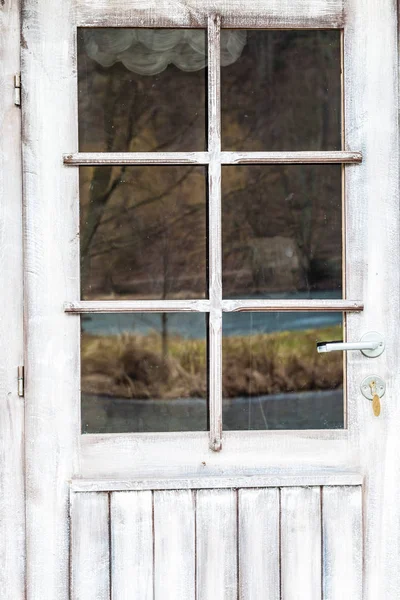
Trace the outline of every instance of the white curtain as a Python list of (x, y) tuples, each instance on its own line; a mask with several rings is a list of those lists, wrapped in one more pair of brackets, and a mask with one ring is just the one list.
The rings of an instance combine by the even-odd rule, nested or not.
[[(83, 32), (87, 55), (104, 67), (109, 67), (118, 62), (122, 62), (128, 70), (143, 75), (155, 75), (165, 70), (170, 63), (184, 71), (197, 71), (207, 66), (207, 38), (205, 30), (187, 29), (87, 29)], [(242, 30), (221, 30), (221, 66), (227, 66), (233, 63), (239, 58), (246, 43), (246, 32)]]

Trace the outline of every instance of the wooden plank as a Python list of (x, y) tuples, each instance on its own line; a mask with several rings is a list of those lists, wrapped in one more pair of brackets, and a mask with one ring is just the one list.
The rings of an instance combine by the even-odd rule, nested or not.
[(359, 152), (352, 152), (334, 151), (330, 152), (324, 151), (298, 151), (296, 152), (222, 152), (220, 156), (222, 164), (318, 164), (353, 164), (362, 162), (362, 154)]
[(26, 478), (26, 523), (27, 585), (29, 600), (68, 600), (70, 592), (69, 561), (69, 480), (78, 470), (78, 441), (80, 433), (79, 352), (80, 327), (78, 319), (72, 319), (63, 313), (63, 303), (69, 298), (79, 298), (79, 232), (78, 170), (64, 168), (61, 155), (67, 150), (75, 151), (78, 145), (76, 68), (74, 62), (76, 31), (72, 15), (72, 2), (55, 2), (51, 0), (25, 0), (23, 4), (21, 50), (22, 72), (22, 130), (24, 192), (25, 294), (24, 315), (26, 392), (25, 402)]
[(284, 300), (223, 300), (222, 307), (224, 312), (278, 312), (303, 311), (346, 312), (358, 312), (364, 310), (364, 305), (362, 301), (352, 300), (312, 300), (293, 300), (288, 299)]
[(356, 600), (362, 600), (362, 548), (363, 544), (362, 525), (362, 486), (347, 487), (343, 486), (338, 487), (325, 487), (321, 490), (322, 496), (323, 557), (323, 600), (341, 600), (346, 597)]
[(1, 542), (0, 563), (0, 587), (3, 600), (23, 599), (25, 591), (24, 573), (25, 569), (25, 506), (24, 489), (24, 400), (17, 394), (17, 367), (23, 364), (22, 210), (21, 143), (21, 109), (14, 104), (13, 76), (20, 71), (20, 2), (16, 0), (2, 0), (0, 10), (0, 197), (0, 270), (3, 283), (0, 296), (0, 338), (2, 342), (0, 348), (0, 535)]
[(222, 446), (222, 312), (221, 308), (222, 294), (222, 240), (221, 223), (222, 219), (221, 196), (221, 164), (219, 160), (221, 145), (220, 52), (220, 31), (221, 21), (219, 16), (212, 15), (208, 20), (208, 146), (210, 154), (210, 163), (208, 171), (209, 197), (208, 208), (209, 278), (209, 294), (211, 306), (209, 320), (209, 338), (208, 342), (209, 350), (209, 422), (210, 448), (214, 451), (220, 451)]
[(195, 500), (193, 491), (154, 491), (154, 600), (175, 600), (179, 598), (190, 600), (195, 600)]
[(279, 488), (242, 490), (238, 491), (239, 505), (239, 596), (241, 600), (280, 600), (280, 560), (279, 527), (280, 521)]
[(174, 165), (188, 165), (192, 164), (207, 165), (209, 161), (209, 156), (207, 152), (186, 152), (172, 152), (122, 153), (81, 153), (65, 154), (63, 157), (64, 164), (68, 166), (88, 166), (111, 165), (161, 165), (165, 164)]
[(281, 489), (281, 589), (282, 597), (286, 600), (321, 600), (321, 500), (319, 487), (293, 487)]
[(114, 26), (135, 27), (139, 26), (156, 27), (207, 27), (207, 15), (211, 12), (219, 12), (223, 18), (223, 27), (246, 28), (337, 28), (344, 25), (343, 0), (271, 0), (267, 3), (263, 0), (254, 0), (250, 3), (242, 0), (184, 0), (177, 2), (171, 2), (167, 0), (133, 0), (128, 4), (123, 0), (98, 0), (94, 11), (92, 0), (76, 0), (77, 24), (88, 26)]
[(257, 488), (305, 486), (356, 486), (362, 484), (363, 478), (359, 471), (349, 469), (345, 470), (325, 469), (310, 470), (290, 469), (275, 470), (270, 473), (242, 476), (226, 476), (222, 475), (213, 477), (204, 475), (196, 477), (153, 479), (80, 479), (76, 478), (71, 481), (72, 489), (76, 492), (146, 490), (210, 489), (245, 488)]
[(109, 522), (109, 499), (107, 493), (92, 493), (88, 494), (73, 494), (71, 504), (71, 600), (110, 600), (110, 587)]
[[(105, 153), (83, 153), (65, 154), (63, 158), (64, 164), (68, 166), (130, 165), (159, 165), (168, 164), (172, 165), (189, 164), (207, 165), (210, 161), (210, 154), (206, 152), (147, 152), (133, 152)], [(334, 151), (330, 152), (326, 151), (272, 152), (224, 152), (217, 153), (217, 160), (223, 164), (353, 164), (362, 162), (362, 154), (358, 152)]]
[(81, 436), (81, 464), (80, 477), (92, 479), (121, 479), (154, 478), (160, 479), (182, 477), (194, 477), (205, 474), (209, 476), (220, 476), (227, 473), (231, 476), (261, 474), (274, 469), (278, 472), (297, 468), (300, 473), (326, 467), (339, 470), (353, 469), (357, 470), (359, 458), (357, 452), (349, 442), (349, 436), (346, 430), (306, 430), (302, 431), (241, 431), (224, 433), (224, 459), (220, 459), (208, 447), (208, 432), (155, 433), (151, 434), (86, 434)]
[(226, 600), (237, 600), (237, 493), (232, 490), (199, 490), (197, 495), (196, 530), (197, 586), (197, 600), (215, 600), (216, 598)]
[(399, 66), (398, 7), (396, 1), (348, 0), (344, 38), (344, 67), (346, 148), (363, 148), (363, 163), (356, 167), (348, 167), (345, 175), (346, 211), (346, 268), (348, 275), (346, 283), (346, 297), (364, 297), (366, 306), (362, 315), (347, 315), (347, 339), (356, 339), (370, 329), (384, 332), (387, 350), (373, 361), (373, 368), (387, 383), (380, 418), (374, 417), (370, 404), (359, 397), (359, 383), (363, 376), (371, 373), (370, 360), (351, 352), (347, 359), (348, 427), (354, 441), (360, 448), (360, 464), (367, 475), (363, 490), (364, 534), (364, 565), (363, 596), (365, 600), (398, 598), (400, 586), (400, 538), (397, 524), (400, 519), (398, 492), (400, 485), (398, 458), (400, 451), (399, 423), (400, 419), (399, 391), (400, 387), (400, 289), (399, 268), (400, 261), (399, 218)]
[(111, 579), (112, 585), (111, 594), (112, 600), (153, 600), (153, 508), (151, 491), (125, 492), (112, 493), (110, 498), (111, 532), (111, 548), (112, 552), (111, 565)]
[(85, 313), (90, 314), (113, 313), (126, 313), (143, 312), (147, 313), (158, 312), (208, 312), (210, 309), (210, 303), (206, 300), (162, 300), (158, 301), (146, 300), (140, 301), (77, 301), (64, 303), (64, 309), (66, 313), (71, 313), (80, 314)]

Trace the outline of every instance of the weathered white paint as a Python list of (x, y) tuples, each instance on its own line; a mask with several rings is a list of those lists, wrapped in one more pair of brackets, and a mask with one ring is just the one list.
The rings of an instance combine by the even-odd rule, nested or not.
[(274, 488), (270, 489), (240, 489), (238, 493), (239, 503), (239, 596), (241, 600), (261, 600), (265, 598), (269, 600), (280, 600), (280, 510), (279, 489)]
[(221, 164), (219, 160), (219, 155), (221, 148), (221, 112), (220, 89), (220, 34), (221, 20), (219, 16), (210, 15), (208, 21), (208, 144), (210, 159), (208, 174), (208, 235), (209, 251), (208, 255), (209, 273), (209, 289), (210, 305), (208, 346), (209, 356), (209, 425), (210, 448), (215, 451), (220, 451), (222, 446), (222, 301), (222, 230), (221, 221), (222, 217), (221, 196)]
[(74, 64), (75, 36), (70, 1), (58, 2), (51, 0), (24, 0), (22, 13), (23, 23), (21, 55), (22, 63), (22, 82), (25, 270), (25, 364), (26, 384), (25, 405), (27, 594), (27, 600), (66, 600), (69, 596), (69, 480), (78, 470), (78, 445), (80, 429), (79, 376), (79, 319), (72, 319), (62, 311), (64, 302), (79, 295), (78, 202), (78, 170), (64, 168), (62, 158), (66, 150), (77, 150), (77, 87)]
[(306, 311), (308, 312), (313, 311), (336, 312), (344, 311), (347, 312), (358, 312), (364, 310), (364, 305), (362, 301), (352, 300), (336, 300), (332, 299), (320, 300), (292, 300), (288, 299), (284, 300), (258, 300), (224, 300), (222, 306), (224, 312), (238, 312), (257, 311), (261, 312), (266, 311), (275, 312)]
[(244, 2), (243, 0), (193, 0), (133, 0), (128, 4), (123, 0), (96, 0), (96, 11), (91, 0), (77, 0), (77, 24), (89, 26), (114, 26), (183, 27), (206, 27), (208, 14), (217, 12), (221, 14), (224, 27), (250, 28), (270, 27), (275, 28), (338, 28), (344, 24), (343, 0), (269, 0), (266, 4), (265, 0), (254, 0)]
[[(361, 466), (366, 475), (363, 500), (364, 553), (363, 600), (391, 600), (398, 597), (400, 586), (400, 537), (398, 533), (400, 522), (398, 491), (400, 487), (400, 440), (399, 435), (400, 413), (400, 340), (399, 217), (398, 35), (397, 26), (398, 19), (396, 2), (392, 0), (347, 0), (346, 5), (346, 24), (344, 34), (344, 61), (346, 149), (356, 148), (362, 151), (364, 161), (360, 165), (346, 167), (345, 188), (347, 201), (346, 218), (346, 291), (347, 297), (364, 299), (364, 313), (347, 315), (347, 338), (353, 340), (372, 329), (383, 333), (386, 343), (386, 351), (373, 361), (358, 353), (350, 353), (347, 366), (348, 396), (348, 426), (354, 448), (359, 448)], [(387, 384), (380, 417), (374, 417), (370, 402), (361, 400), (359, 386), (363, 376), (378, 373)]]
[(113, 493), (110, 496), (111, 562), (111, 600), (153, 600), (153, 514), (152, 491), (138, 491)]
[[(263, 474), (243, 476), (238, 475), (231, 477), (221, 475), (212, 477), (204, 476), (169, 479), (152, 479), (120, 480), (98, 479), (94, 480), (82, 479), (73, 479), (71, 483), (71, 489), (76, 492), (151, 490), (207, 489), (256, 488), (306, 486), (322, 485), (327, 486), (354, 486), (362, 484), (363, 479), (360, 473), (352, 470), (318, 469), (311, 471), (301, 471), (297, 468), (292, 470), (276, 470), (269, 473), (265, 469)], [(248, 498), (253, 497), (249, 494)]]
[(224, 432), (224, 453), (215, 453), (208, 448), (208, 434), (204, 432), (196, 432), (140, 434), (86, 434), (81, 437), (81, 465), (80, 476), (84, 478), (119, 479), (145, 478), (190, 477), (202, 475), (219, 476), (264, 475), (272, 469), (277, 476), (298, 469), (298, 475), (310, 475), (316, 469), (325, 468), (342, 471), (348, 469), (357, 470), (359, 460), (357, 452), (352, 444), (347, 431), (343, 430), (323, 431), (254, 431)]
[[(163, 300), (159, 301), (147, 300), (123, 301), (102, 301), (76, 301), (63, 303), (65, 312), (78, 314), (91, 313), (158, 312), (210, 312), (211, 304), (210, 300)], [(245, 312), (249, 311), (266, 312), (314, 311), (335, 312), (358, 312), (364, 309), (364, 302), (349, 300), (287, 300), (221, 300), (222, 312)]]
[[(223, 453), (209, 452), (207, 434), (87, 436), (79, 437), (79, 320), (63, 313), (63, 303), (79, 298), (78, 269), (77, 169), (63, 167), (63, 154), (77, 151), (76, 120), (76, 84), (74, 64), (74, 20), (91, 25), (204, 25), (211, 1), (175, 2), (138, 0), (128, 4), (119, 0), (76, 1), (76, 13), (67, 2), (57, 4), (51, 0), (24, 0), (23, 79), (27, 336), (26, 464), (27, 468), (27, 597), (31, 600), (67, 600), (69, 592), (68, 561), (68, 482), (73, 475), (95, 477), (148, 477), (198, 475), (202, 470), (213, 475), (263, 473), (270, 466), (279, 469), (297, 468), (300, 477), (318, 467), (342, 469), (359, 465), (365, 479), (364, 506), (365, 557), (364, 600), (395, 600), (400, 588), (399, 558), (400, 554), (398, 492), (400, 482), (398, 425), (400, 421), (399, 328), (399, 237), (397, 17), (393, 0), (346, 0), (344, 14), (341, 1), (309, 0), (288, 2), (253, 0), (244, 6), (240, 0), (212, 1), (212, 10), (222, 9), (222, 26), (337, 27), (344, 23), (345, 118), (346, 130), (345, 149), (362, 151), (363, 163), (346, 167), (346, 297), (359, 299), (365, 304), (363, 313), (347, 315), (348, 340), (358, 339), (371, 328), (382, 331), (388, 344), (384, 355), (372, 361), (355, 352), (348, 357), (348, 432), (282, 432), (226, 433)], [(321, 597), (315, 573), (303, 556), (303, 539), (312, 554), (317, 546), (317, 490), (301, 487), (282, 490), (282, 589), (286, 597)], [(388, 384), (379, 419), (373, 416), (369, 402), (360, 397), (359, 383), (373, 368)], [(218, 510), (213, 518), (217, 529), (228, 532), (219, 543), (223, 548), (232, 546), (233, 526), (221, 527)], [(221, 577), (201, 571), (210, 590), (219, 589)], [(208, 490), (196, 492), (206, 502)], [(157, 491), (156, 495), (191, 493)], [(305, 590), (305, 596), (296, 596), (299, 588)], [(288, 565), (294, 565), (289, 578)]]
[[(105, 493), (93, 493), (72, 495), (71, 512), (71, 600), (109, 600), (110, 578), (109, 525), (109, 495)], [(47, 572), (47, 568), (41, 575), (44, 576)]]
[[(172, 164), (176, 165), (185, 164), (209, 164), (211, 156), (209, 152), (172, 152), (122, 153), (78, 153), (63, 155), (64, 165), (77, 166), (102, 165), (155, 165)], [(330, 151), (266, 152), (223, 152), (217, 151), (217, 160), (223, 164), (350, 164), (362, 162), (362, 156), (360, 152)]]
[(286, 600), (321, 600), (321, 508), (320, 487), (298, 487), (296, 488), (285, 488), (281, 490), (281, 547), (280, 551), (281, 569), (281, 585), (282, 597)]
[(195, 600), (195, 493), (191, 491), (154, 491), (154, 600), (175, 600), (179, 598), (190, 600)]
[(197, 593), (196, 600), (212, 600), (216, 599), (237, 600), (237, 493), (232, 490), (199, 490), (197, 494), (196, 529)]
[(209, 312), (210, 308), (210, 302), (206, 300), (165, 300), (161, 301), (143, 300), (135, 301), (80, 301), (68, 302), (64, 304), (64, 308), (65, 312), (78, 314), (83, 313), (114, 313), (137, 312), (144, 312), (148, 313), (157, 312)]
[(361, 600), (362, 596), (362, 489), (358, 486), (352, 487), (324, 487), (321, 491), (323, 551), (322, 555), (323, 563), (323, 592), (322, 597), (327, 600), (342, 600), (347, 597), (356, 600)]
[(23, 362), (22, 216), (21, 133), (21, 110), (14, 105), (14, 75), (20, 71), (19, 45), (20, 35), (20, 2), (16, 0), (3, 0), (0, 4), (0, 220), (0, 271), (3, 284), (0, 296), (0, 509), (0, 587), (3, 600), (22, 600), (25, 592), (24, 572), (25, 560), (25, 516), (23, 459), (24, 421), (24, 400), (17, 395), (17, 369)]

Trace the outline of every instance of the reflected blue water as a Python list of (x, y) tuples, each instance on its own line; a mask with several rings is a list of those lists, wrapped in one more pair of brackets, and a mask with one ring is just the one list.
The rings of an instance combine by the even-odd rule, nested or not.
[[(341, 313), (290, 312), (254, 313), (225, 313), (223, 319), (223, 336), (246, 335), (283, 331), (291, 331), (318, 328), (341, 324), (342, 318)], [(93, 334), (101, 334), (106, 335), (119, 334), (126, 331), (145, 334), (153, 330), (161, 332), (161, 314), (133, 314), (123, 313), (121, 314), (102, 314), (82, 317), (82, 325), (83, 331)], [(187, 339), (195, 339), (204, 338), (204, 322), (205, 316), (197, 313), (187, 313), (181, 314), (169, 313), (168, 318), (168, 330), (170, 334), (177, 334)], [(331, 292), (326, 292), (325, 295), (320, 292), (317, 297), (324, 298), (341, 297)], [(297, 293), (296, 298), (310, 298), (308, 294), (301, 295)]]

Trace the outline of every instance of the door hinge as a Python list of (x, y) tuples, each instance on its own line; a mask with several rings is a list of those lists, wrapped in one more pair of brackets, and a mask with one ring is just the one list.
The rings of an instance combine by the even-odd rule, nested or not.
[(20, 107), (21, 105), (21, 75), (22, 74), (18, 73), (14, 75), (14, 101), (15, 105)]
[(24, 370), (24, 366), (18, 366), (18, 394), (19, 398), (24, 396), (25, 382)]

